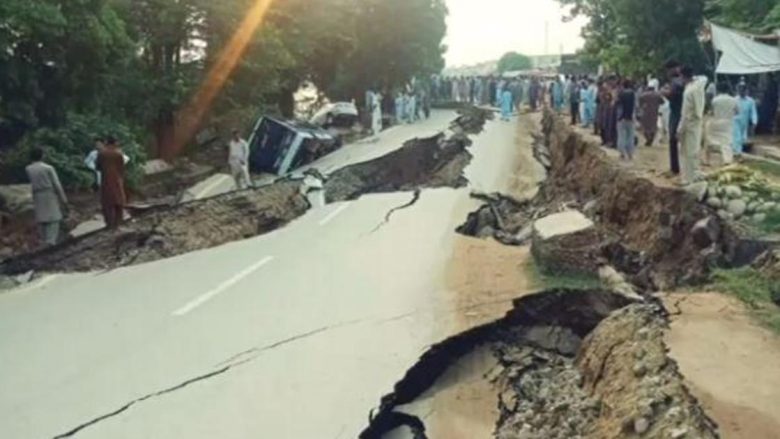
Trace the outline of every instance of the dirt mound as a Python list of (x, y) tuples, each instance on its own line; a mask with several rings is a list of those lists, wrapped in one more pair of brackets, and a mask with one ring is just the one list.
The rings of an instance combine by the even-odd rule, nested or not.
[(633, 303), (620, 295), (594, 290), (554, 290), (518, 299), (513, 308), (503, 319), (467, 331), (431, 347), (396, 385), (394, 392), (384, 397), (378, 411), (360, 437), (364, 439), (379, 438), (405, 424), (420, 438), (426, 437), (423, 419), (397, 408), (420, 398), (452, 366), (479, 347), (488, 346), (500, 363), (500, 371), (493, 377), (485, 377), (493, 382), (501, 415), (495, 430), (497, 438), (619, 438), (637, 436), (660, 438), (717, 437), (715, 426), (702, 412), (683, 384), (675, 364), (666, 357), (666, 349), (660, 333), (665, 321), (660, 306)]
[(172, 206), (160, 206), (133, 219), (116, 231), (101, 230), (52, 248), (6, 261), (0, 268), (0, 273), (15, 274), (30, 271), (60, 271), (67, 272), (109, 269), (161, 259), (267, 233), (304, 214), (309, 208), (308, 202), (300, 193), (300, 182), (284, 181), (258, 189), (231, 193), (205, 200)]

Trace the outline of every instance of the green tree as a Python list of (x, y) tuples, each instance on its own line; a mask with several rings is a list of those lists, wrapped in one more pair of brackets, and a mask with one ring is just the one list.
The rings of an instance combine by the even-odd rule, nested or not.
[(716, 22), (724, 25), (743, 30), (753, 32), (771, 32), (780, 27), (780, 0), (710, 0), (707, 5), (707, 16)]
[(498, 63), (498, 68), (499, 72), (526, 70), (531, 69), (533, 65), (530, 58), (522, 54), (515, 52), (508, 52), (501, 57)]
[(666, 59), (674, 58), (691, 65), (701, 72), (708, 68), (707, 57), (698, 40), (697, 34), (703, 22), (704, 12), (704, 0), (657, 0), (653, 1), (639, 0), (559, 0), (563, 5), (570, 6), (572, 15), (583, 15), (590, 18), (590, 22), (582, 32), (586, 42), (585, 51), (600, 60), (605, 67), (611, 70), (631, 75), (640, 75), (657, 71)]

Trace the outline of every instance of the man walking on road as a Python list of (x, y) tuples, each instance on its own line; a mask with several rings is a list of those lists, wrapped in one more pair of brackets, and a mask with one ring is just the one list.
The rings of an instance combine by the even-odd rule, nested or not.
[(670, 109), (669, 135), (670, 147), (670, 169), (673, 174), (680, 174), (679, 151), (678, 128), (680, 123), (682, 110), (684, 89), (685, 87), (680, 75), (680, 71), (682, 67), (680, 63), (676, 61), (669, 61), (665, 65), (670, 82), (669, 94), (667, 97), (669, 101)]
[(106, 226), (110, 229), (115, 229), (122, 223), (124, 215), (124, 208), (127, 203), (125, 188), (125, 163), (124, 156), (115, 138), (109, 136), (106, 140), (106, 146), (99, 152), (97, 160), (97, 167), (101, 174), (101, 200), (102, 210)]
[(61, 185), (56, 170), (51, 166), (43, 161), (44, 153), (41, 148), (34, 148), (30, 156), (32, 163), (25, 168), (32, 187), (35, 218), (39, 228), (41, 242), (46, 246), (52, 246), (57, 244), (59, 238), (61, 223), (64, 217), (63, 208), (67, 206), (67, 198)]
[(232, 177), (234, 178), (237, 189), (241, 190), (252, 186), (248, 170), (249, 154), (249, 146), (246, 140), (241, 138), (237, 129), (232, 132), (232, 137), (229, 143), (229, 153), (228, 162)]

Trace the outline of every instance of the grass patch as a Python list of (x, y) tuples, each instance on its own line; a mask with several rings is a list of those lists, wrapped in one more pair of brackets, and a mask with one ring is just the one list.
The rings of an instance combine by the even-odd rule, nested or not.
[(780, 179), (780, 163), (776, 163), (771, 161), (765, 160), (748, 160), (744, 163), (750, 168), (765, 174), (771, 178), (776, 179)]
[(776, 210), (767, 214), (766, 220), (761, 223), (760, 226), (763, 231), (770, 233), (780, 233), (780, 211)]
[(531, 259), (526, 265), (526, 274), (533, 287), (539, 289), (596, 289), (604, 287), (597, 276), (584, 274), (552, 274), (543, 272), (537, 264)]
[(760, 272), (752, 268), (744, 268), (731, 270), (717, 270), (712, 277), (712, 286), (714, 290), (735, 296), (748, 306), (751, 311), (762, 324), (780, 334), (780, 308), (772, 302), (772, 289), (780, 287)]

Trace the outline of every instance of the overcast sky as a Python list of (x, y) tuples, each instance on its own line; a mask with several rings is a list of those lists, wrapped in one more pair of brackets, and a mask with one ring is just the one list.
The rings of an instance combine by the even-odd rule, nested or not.
[(446, 44), (450, 47), (446, 57), (448, 66), (468, 65), (484, 61), (495, 60), (508, 51), (516, 51), (530, 55), (545, 54), (545, 22), (549, 23), (549, 36), (548, 51), (552, 54), (558, 54), (562, 44), (564, 53), (571, 53), (583, 45), (579, 34), (584, 20), (578, 20), (572, 23), (563, 23), (564, 12), (555, 0), (446, 0), (450, 11)]

